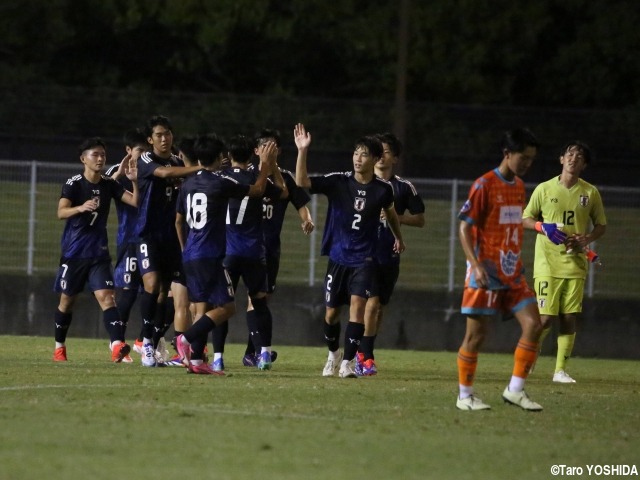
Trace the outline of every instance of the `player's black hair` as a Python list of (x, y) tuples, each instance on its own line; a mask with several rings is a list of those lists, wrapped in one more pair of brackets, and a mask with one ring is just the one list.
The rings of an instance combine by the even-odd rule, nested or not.
[(197, 156), (195, 150), (196, 136), (184, 136), (177, 142), (176, 146), (179, 152), (181, 152), (193, 162), (197, 162)]
[(83, 141), (78, 147), (78, 152), (79, 156), (82, 156), (83, 152), (90, 149), (100, 146), (106, 150), (106, 145), (104, 141), (99, 137), (92, 137)]
[(354, 150), (361, 146), (366, 147), (373, 158), (381, 158), (383, 154), (383, 147), (381, 141), (376, 136), (372, 135), (366, 135), (357, 139), (354, 144)]
[(123, 138), (123, 143), (125, 147), (134, 148), (137, 146), (143, 146), (146, 150), (149, 146), (147, 139), (147, 137), (142, 130), (138, 128), (134, 128), (129, 130), (124, 133)]
[(157, 115), (150, 118), (147, 122), (145, 128), (145, 133), (147, 137), (151, 137), (153, 132), (154, 127), (159, 125), (164, 127), (170, 131), (173, 132), (172, 124), (168, 118), (161, 115)]
[(392, 153), (395, 157), (399, 157), (402, 154), (403, 148), (402, 142), (399, 140), (397, 136), (390, 132), (386, 132), (377, 135), (377, 136), (381, 142), (388, 145)]
[(239, 163), (245, 164), (249, 162), (254, 152), (254, 142), (248, 137), (244, 135), (235, 135), (228, 140), (228, 148), (229, 154), (232, 160)]
[(532, 132), (526, 128), (515, 128), (517, 129), (510, 130), (504, 133), (501, 144), (502, 152), (508, 152), (521, 153), (528, 147), (535, 147), (537, 150), (540, 146), (540, 143)]
[(575, 141), (568, 142), (563, 146), (559, 156), (564, 156), (567, 151), (572, 147), (577, 147), (579, 151), (584, 155), (585, 164), (589, 164), (593, 160), (594, 156), (592, 149), (585, 143), (579, 140), (573, 140)]
[(196, 139), (194, 145), (195, 160), (199, 161), (202, 166), (210, 166), (220, 159), (220, 155), (226, 153), (226, 145), (222, 138), (214, 133), (208, 133), (210, 134), (199, 135)]
[(269, 139), (273, 139), (277, 147), (280, 148), (281, 146), (281, 136), (279, 130), (265, 128), (258, 132), (254, 135), (255, 147), (258, 147)]

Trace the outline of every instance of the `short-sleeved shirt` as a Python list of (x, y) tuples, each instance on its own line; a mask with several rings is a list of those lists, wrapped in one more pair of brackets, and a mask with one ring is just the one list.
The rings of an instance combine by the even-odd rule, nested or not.
[[(240, 198), (230, 198), (228, 202), (226, 222), (226, 255), (263, 259), (265, 255), (262, 199), (246, 197)], [(224, 175), (234, 179), (240, 184), (251, 185), (255, 183), (259, 174), (257, 169), (251, 170), (233, 167), (221, 171)], [(268, 180), (263, 197), (278, 198), (283, 191)]]
[(184, 216), (189, 227), (186, 243), (182, 254), (183, 262), (189, 262), (201, 258), (223, 258), (226, 250), (226, 223), (227, 204), (229, 197), (245, 197), (250, 187), (228, 176), (207, 170), (201, 170), (194, 175), (186, 179), (181, 188), (177, 205), (177, 212)]
[[(134, 241), (136, 224), (137, 221), (138, 209), (119, 200), (116, 200), (115, 204), (118, 221), (118, 227), (116, 240), (116, 244), (118, 247)], [(117, 180), (126, 190), (133, 191), (132, 182), (125, 176)], [(119, 168), (121, 164), (116, 164), (108, 169), (105, 174), (106, 176), (111, 177)]]
[[(424, 213), (425, 209), (424, 203), (417, 191), (412, 183), (398, 176), (394, 175), (389, 179), (394, 191), (394, 206), (397, 213), (401, 215), (408, 210), (411, 215)], [(395, 239), (386, 220), (381, 220), (379, 228), (379, 239), (376, 253), (376, 257), (379, 264), (400, 264), (400, 255), (393, 250)]]
[(139, 204), (135, 233), (139, 239), (152, 239), (177, 242), (177, 235), (175, 229), (175, 218), (177, 197), (181, 180), (170, 178), (166, 179), (154, 176), (155, 169), (165, 166), (184, 166), (177, 156), (173, 155), (168, 159), (164, 159), (151, 152), (144, 152), (137, 161), (138, 173)]
[[(310, 201), (310, 197), (306, 190), (298, 186), (292, 173), (288, 170), (280, 169), (288, 191), (288, 197), (283, 199), (276, 197), (265, 196), (263, 199), (263, 218), (264, 238), (267, 256), (279, 256), (281, 252), (281, 233), (287, 208), (290, 202), (297, 210), (303, 207)], [(250, 169), (256, 168), (253, 165)]]
[(311, 177), (310, 193), (321, 193), (326, 195), (329, 202), (322, 243), (321, 254), (328, 255), (330, 259), (341, 265), (355, 267), (376, 261), (375, 257), (381, 210), (391, 207), (394, 201), (391, 183), (375, 176), (368, 184), (361, 184), (354, 177), (353, 172), (336, 172), (320, 176)]
[(102, 175), (98, 183), (92, 183), (81, 174), (68, 179), (62, 188), (61, 197), (70, 200), (72, 208), (81, 205), (93, 198), (98, 199), (98, 207), (95, 211), (80, 213), (67, 218), (61, 240), (61, 253), (63, 258), (83, 259), (90, 258), (97, 259), (110, 257), (108, 245), (107, 222), (112, 199), (120, 199), (126, 190), (117, 182), (109, 177)]
[[(596, 187), (581, 179), (571, 188), (567, 188), (559, 182), (559, 176), (539, 184), (535, 189), (523, 214), (523, 218), (532, 218), (545, 223), (563, 223), (562, 231), (568, 235), (589, 233), (593, 225), (606, 225), (606, 218), (600, 193)], [(565, 245), (555, 245), (543, 235), (537, 235), (535, 246), (534, 277), (581, 278), (586, 278), (588, 267), (586, 256), (580, 252), (574, 252), (567, 254)]]
[[(522, 216), (525, 198), (525, 189), (523, 181), (517, 177), (510, 181), (504, 178), (496, 168), (477, 179), (471, 187), (468, 198), (458, 214), (459, 219), (472, 225), (474, 251), (478, 260), (489, 274), (489, 290), (508, 289), (524, 272), (521, 257), (523, 235)], [(469, 268), (465, 285), (478, 288), (473, 273)]]

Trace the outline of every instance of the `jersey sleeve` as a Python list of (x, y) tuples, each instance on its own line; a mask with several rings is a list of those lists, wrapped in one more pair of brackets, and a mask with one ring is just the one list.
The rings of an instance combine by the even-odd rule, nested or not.
[(284, 170), (282, 174), (289, 193), (289, 198), (294, 207), (298, 210), (306, 205), (310, 201), (311, 197), (306, 191), (306, 190), (298, 186), (295, 181), (291, 172)]
[(598, 190), (594, 188), (594, 205), (591, 214), (591, 219), (594, 225), (606, 225), (607, 221), (601, 196)]
[(275, 198), (275, 199), (280, 198), (280, 194), (281, 195), (283, 190), (279, 187), (274, 184), (271, 180), (268, 180), (266, 186), (264, 194), (264, 197)]
[(476, 226), (481, 223), (486, 213), (486, 209), (488, 202), (488, 198), (489, 192), (486, 184), (480, 180), (477, 180), (471, 187), (468, 198), (462, 207), (458, 215), (459, 219)]
[(309, 190), (311, 193), (318, 193), (328, 195), (333, 189), (336, 183), (337, 176), (333, 174), (327, 174), (323, 176), (314, 176), (310, 177), (311, 186)]
[(539, 220), (542, 213), (542, 185), (538, 185), (534, 190), (524, 211), (523, 212), (523, 218), (531, 218)]

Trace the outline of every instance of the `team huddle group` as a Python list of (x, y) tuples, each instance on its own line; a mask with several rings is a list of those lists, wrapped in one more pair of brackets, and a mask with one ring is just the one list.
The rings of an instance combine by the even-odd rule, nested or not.
[[(269, 371), (278, 354), (272, 348), (273, 319), (267, 301), (275, 289), (281, 253), (281, 231), (289, 202), (297, 209), (304, 235), (315, 229), (307, 204), (311, 194), (326, 194), (328, 205), (320, 252), (329, 258), (323, 286), (326, 306), (323, 327), (328, 353), (322, 376), (348, 378), (376, 375), (374, 342), (399, 275), (400, 255), (405, 248), (400, 225), (424, 227), (424, 202), (412, 184), (392, 172), (402, 152), (402, 143), (391, 133), (364, 135), (355, 141), (350, 171), (309, 176), (306, 163), (312, 135), (299, 123), (293, 129), (297, 153), (295, 173), (277, 166), (282, 144), (279, 132), (266, 128), (251, 138), (240, 134), (225, 140), (214, 134), (187, 136), (174, 144), (172, 124), (165, 116), (153, 116), (143, 128), (127, 132), (124, 141), (127, 154), (120, 163), (106, 170), (106, 145), (98, 136), (84, 141), (78, 148), (84, 172), (69, 179), (63, 186), (57, 216), (66, 220), (61, 242), (62, 256), (54, 287), (61, 297), (55, 316), (55, 361), (67, 361), (66, 339), (76, 298), (88, 284), (102, 310), (113, 362), (131, 363), (131, 348), (125, 341), (127, 322), (137, 298), (143, 325), (133, 345), (144, 367), (179, 366), (194, 374), (224, 375), (224, 350), (229, 320), (236, 312), (234, 294), (241, 278), (248, 293), (246, 317), (248, 340), (242, 364)], [(490, 409), (472, 390), (478, 355), (491, 316), (501, 311), (513, 314), (523, 329), (515, 352), (513, 373), (502, 399), (527, 410), (543, 409), (525, 394), (524, 384), (554, 319), (559, 319), (558, 362), (553, 381), (567, 383), (575, 381), (563, 371), (575, 337), (575, 317), (581, 310), (583, 289), (590, 244), (604, 233), (606, 222), (598, 190), (578, 177), (590, 159), (589, 146), (575, 141), (562, 148), (562, 174), (537, 187), (525, 209), (525, 188), (521, 178), (537, 155), (538, 141), (529, 130), (517, 129), (504, 133), (501, 164), (475, 181), (459, 214), (461, 243), (468, 262), (461, 312), (467, 316), (466, 333), (458, 353), (459, 391), (456, 406), (465, 411)], [(535, 292), (527, 286), (520, 257), (524, 227), (538, 231), (534, 274)], [(113, 198), (118, 212), (117, 255), (113, 269), (107, 239), (107, 219)], [(340, 311), (345, 304), (349, 311), (341, 349)], [(168, 352), (164, 336), (173, 325), (173, 356)], [(211, 332), (213, 358), (207, 346)]]

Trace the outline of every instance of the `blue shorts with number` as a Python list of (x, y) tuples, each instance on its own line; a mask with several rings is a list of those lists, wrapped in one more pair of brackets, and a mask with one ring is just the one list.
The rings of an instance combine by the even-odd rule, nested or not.
[(234, 290), (230, 276), (222, 264), (222, 258), (203, 258), (184, 263), (184, 269), (189, 297), (190, 301), (198, 303), (206, 303), (212, 306), (221, 306), (234, 301)]
[(114, 280), (116, 288), (133, 289), (138, 290), (141, 285), (142, 285), (140, 273), (138, 268), (137, 251), (137, 245), (134, 243), (130, 243), (120, 246), (114, 269)]
[(63, 293), (69, 296), (74, 296), (82, 292), (86, 284), (92, 292), (105, 289), (110, 290), (114, 290), (114, 285), (113, 274), (110, 257), (98, 259), (62, 259), (59, 267), (54, 286), (54, 291), (58, 293)]
[(356, 267), (350, 267), (339, 264), (329, 260), (324, 283), (325, 291), (325, 305), (334, 308), (343, 305), (349, 305), (351, 301), (351, 296), (357, 296), (365, 298), (376, 297), (379, 293), (379, 287), (376, 272), (377, 265), (372, 262)]

